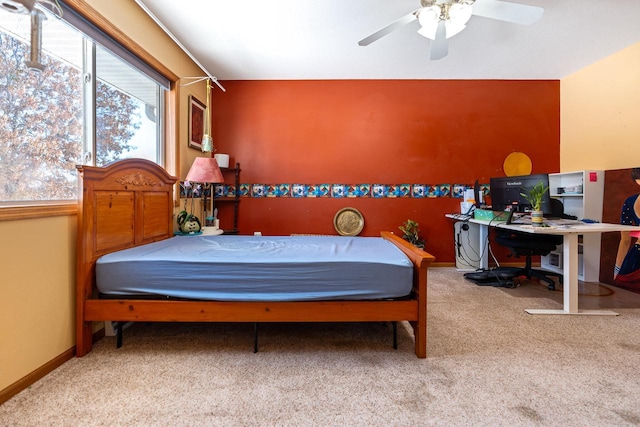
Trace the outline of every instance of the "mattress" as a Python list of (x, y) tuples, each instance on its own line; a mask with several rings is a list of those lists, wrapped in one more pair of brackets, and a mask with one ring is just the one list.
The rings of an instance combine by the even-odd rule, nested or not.
[(111, 296), (126, 295), (148, 295), (203, 300), (238, 301), (372, 300), (404, 297), (411, 293), (413, 277), (412, 262), (393, 243), (377, 237), (313, 236), (198, 236), (180, 236), (104, 255), (96, 262), (96, 284), (100, 293)]

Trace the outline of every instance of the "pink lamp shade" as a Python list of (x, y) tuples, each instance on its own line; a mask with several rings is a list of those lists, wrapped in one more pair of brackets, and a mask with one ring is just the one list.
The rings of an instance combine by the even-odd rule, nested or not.
[(215, 158), (209, 157), (197, 157), (191, 167), (185, 179), (187, 181), (201, 183), (220, 183), (224, 181), (224, 178), (222, 173)]

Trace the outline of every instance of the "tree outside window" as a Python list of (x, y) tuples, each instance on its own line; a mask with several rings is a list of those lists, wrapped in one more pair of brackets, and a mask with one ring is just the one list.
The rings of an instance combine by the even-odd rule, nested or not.
[(87, 87), (83, 81), (86, 64), (97, 59), (83, 57), (83, 34), (50, 15), (43, 29), (42, 63), (46, 66), (43, 72), (30, 71), (23, 62), (29, 58), (30, 47), (28, 43), (29, 19), (0, 10), (0, 203), (58, 200), (75, 200), (77, 196), (77, 180), (76, 165), (82, 163), (85, 146), (93, 153), (93, 164), (102, 165), (125, 157), (142, 157), (154, 161), (159, 161), (159, 124), (158, 105), (161, 92), (157, 84), (149, 79), (140, 85), (140, 73), (100, 47), (95, 48), (105, 60), (96, 66), (98, 73), (95, 88), (95, 141), (84, 141), (84, 102), (83, 91)]

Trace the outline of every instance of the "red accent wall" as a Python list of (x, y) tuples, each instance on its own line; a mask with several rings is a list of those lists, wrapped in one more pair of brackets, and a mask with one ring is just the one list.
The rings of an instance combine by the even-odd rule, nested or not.
[[(231, 164), (241, 162), (241, 183), (368, 184), (472, 184), (475, 179), (487, 184), (491, 176), (503, 176), (503, 160), (513, 151), (524, 152), (532, 159), (533, 173), (559, 172), (560, 81), (430, 80), (333, 80), (328, 81), (224, 81), (226, 92), (214, 91), (212, 96), (214, 141), (218, 152), (231, 154)], [(287, 235), (293, 233), (335, 234), (332, 219), (338, 210), (347, 206), (357, 208), (366, 218), (362, 236), (377, 236), (382, 229), (399, 232), (398, 228), (408, 217), (418, 222), (427, 240), (426, 249), (443, 262), (454, 262), (452, 224), (443, 217), (445, 213), (459, 211), (460, 199), (450, 198), (255, 198), (243, 197), (240, 206), (239, 226), (241, 235), (260, 231), (266, 235)], [(230, 224), (230, 209), (220, 211), (221, 227)]]

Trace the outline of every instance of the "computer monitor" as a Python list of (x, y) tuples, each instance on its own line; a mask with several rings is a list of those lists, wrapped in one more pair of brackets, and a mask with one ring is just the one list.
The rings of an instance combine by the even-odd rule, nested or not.
[[(490, 178), (490, 191), (492, 206), (492, 210), (497, 211), (511, 210), (515, 212), (527, 212), (531, 211), (531, 207), (530, 203), (521, 193), (528, 193), (531, 188), (537, 183), (542, 182), (545, 188), (549, 188), (549, 179), (547, 174), (536, 174), (532, 175)], [(542, 208), (543, 214), (551, 215), (552, 213), (549, 191), (546, 191), (542, 200)]]
[(474, 193), (475, 208), (481, 208), (483, 196), (481, 188), (478, 180), (476, 179), (474, 183), (474, 189), (473, 187)]

